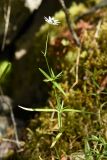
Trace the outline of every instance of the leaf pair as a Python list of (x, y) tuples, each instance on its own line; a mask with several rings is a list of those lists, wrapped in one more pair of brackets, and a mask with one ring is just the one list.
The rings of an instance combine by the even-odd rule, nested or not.
[(55, 76), (55, 75), (52, 69), (51, 68), (51, 72), (50, 75), (51, 73), (50, 77), (45, 71), (40, 68), (39, 67), (40, 72), (47, 78), (43, 81), (47, 82), (51, 82), (55, 88), (56, 86), (57, 90), (58, 88), (60, 92), (65, 96), (66, 96), (66, 95), (61, 86), (59, 86), (61, 85), (57, 83), (56, 80), (59, 79), (62, 73), (61, 71), (58, 75)]

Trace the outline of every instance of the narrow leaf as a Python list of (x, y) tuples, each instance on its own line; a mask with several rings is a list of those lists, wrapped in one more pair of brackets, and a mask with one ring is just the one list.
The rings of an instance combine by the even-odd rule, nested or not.
[(11, 63), (7, 61), (4, 61), (0, 63), (0, 81), (2, 81), (2, 80), (6, 75), (9, 71), (11, 67)]
[(63, 72), (61, 72), (57, 75), (56, 76), (57, 79), (60, 78)]
[(51, 77), (54, 78), (55, 78), (55, 75), (51, 67)]
[(45, 71), (40, 68), (39, 67), (40, 72), (50, 81), (52, 81), (52, 79)]
[(92, 114), (96, 114), (96, 113), (84, 111), (83, 110), (79, 110), (73, 109), (65, 108), (64, 107), (63, 112), (72, 112), (83, 113)]
[(31, 108), (23, 107), (19, 105), (18, 106), (18, 107), (23, 109), (27, 111), (31, 111), (44, 112), (57, 112), (57, 110), (55, 109), (43, 108)]
[(62, 92), (64, 96), (66, 96), (65, 92), (63, 90), (60, 85), (61, 84), (56, 83), (58, 82), (53, 81), (52, 82), (56, 88), (60, 90)]
[(59, 139), (61, 137), (62, 133), (58, 133), (53, 142), (52, 143), (51, 147), (49, 148), (53, 148)]

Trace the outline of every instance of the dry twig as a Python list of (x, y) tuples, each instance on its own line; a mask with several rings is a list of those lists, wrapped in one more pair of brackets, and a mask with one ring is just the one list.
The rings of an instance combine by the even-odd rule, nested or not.
[(79, 63), (80, 55), (80, 51), (81, 51), (79, 47), (78, 49), (78, 53), (76, 61), (76, 66), (75, 67), (76, 73), (75, 78), (76, 76), (75, 81), (71, 88), (73, 88), (77, 85), (78, 81), (78, 79), (79, 75), (78, 77), (79, 73), (78, 75), (79, 67)]

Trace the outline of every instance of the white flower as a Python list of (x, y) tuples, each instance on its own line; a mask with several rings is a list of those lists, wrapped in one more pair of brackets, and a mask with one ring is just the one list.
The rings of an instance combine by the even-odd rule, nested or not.
[(44, 18), (47, 23), (54, 25), (59, 25), (60, 22), (57, 20), (49, 16), (49, 18), (45, 17)]

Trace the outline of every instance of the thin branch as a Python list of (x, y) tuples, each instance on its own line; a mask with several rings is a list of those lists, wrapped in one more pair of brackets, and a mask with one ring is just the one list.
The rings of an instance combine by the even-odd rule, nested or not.
[[(17, 141), (15, 140), (5, 138), (1, 138), (0, 140), (5, 142), (9, 142), (17, 144)], [(18, 142), (20, 146), (23, 146), (24, 144), (24, 142), (22, 141), (20, 141)]]
[(80, 47), (81, 46), (80, 41), (75, 31), (74, 30), (70, 16), (68, 9), (66, 7), (64, 0), (58, 0), (62, 7), (65, 14), (66, 20), (69, 30), (73, 37), (73, 38), (78, 46)]
[(4, 30), (4, 34), (3, 39), (1, 50), (3, 51), (5, 47), (6, 39), (8, 31), (9, 23), (11, 10), (11, 0), (9, 0), (7, 9), (4, 9), (8, 12), (4, 13), (5, 26)]
[(101, 2), (92, 7), (86, 12), (82, 14), (77, 17), (76, 16), (75, 22), (76, 22), (81, 19), (85, 17), (86, 16), (90, 16), (88, 15), (92, 14), (98, 10), (103, 8), (107, 7), (107, 0), (101, 0)]

